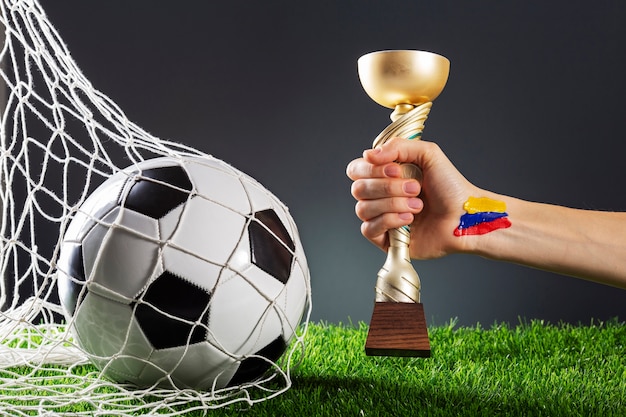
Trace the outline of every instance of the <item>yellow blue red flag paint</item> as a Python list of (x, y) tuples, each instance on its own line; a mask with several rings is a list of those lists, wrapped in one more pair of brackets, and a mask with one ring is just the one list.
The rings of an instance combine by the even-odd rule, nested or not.
[(511, 223), (506, 212), (506, 206), (505, 202), (484, 197), (469, 197), (462, 207), (467, 213), (461, 216), (459, 225), (454, 231), (454, 236), (475, 235), (482, 235), (498, 229), (511, 227)]

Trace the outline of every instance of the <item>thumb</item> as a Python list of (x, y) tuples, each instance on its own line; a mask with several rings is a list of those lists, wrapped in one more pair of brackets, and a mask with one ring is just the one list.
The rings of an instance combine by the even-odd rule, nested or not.
[(426, 142), (421, 140), (410, 140), (402, 138), (392, 138), (382, 145), (370, 150), (366, 150), (363, 154), (364, 159), (369, 162), (376, 165), (380, 165), (392, 162), (404, 163), (406, 162), (421, 165), (420, 162), (424, 162), (424, 153), (427, 147)]
[(368, 162), (375, 165), (383, 165), (392, 162), (405, 162), (398, 160), (399, 153), (396, 145), (391, 143), (396, 142), (392, 139), (381, 145), (380, 145), (372, 149), (368, 149), (363, 152), (363, 158)]

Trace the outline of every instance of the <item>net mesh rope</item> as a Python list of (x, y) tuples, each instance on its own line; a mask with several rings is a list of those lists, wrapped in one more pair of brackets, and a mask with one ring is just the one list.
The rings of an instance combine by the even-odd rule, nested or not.
[(6, 89), (0, 134), (0, 203), (2, 210), (0, 231), (0, 415), (7, 416), (69, 414), (76, 415), (182, 415), (193, 411), (200, 412), (237, 403), (244, 407), (279, 395), (291, 387), (290, 371), (302, 354), (310, 309), (309, 303), (301, 326), (291, 347), (260, 381), (229, 388), (200, 391), (156, 388), (140, 389), (111, 382), (92, 366), (61, 323), (62, 310), (56, 297), (55, 266), (63, 231), (80, 205), (100, 183), (125, 167), (156, 156), (200, 156), (217, 160), (193, 148), (156, 138), (127, 119), (122, 110), (104, 94), (93, 87), (74, 62), (67, 48), (36, 0), (0, 0), (1, 16), (5, 37), (0, 54), (0, 88)]

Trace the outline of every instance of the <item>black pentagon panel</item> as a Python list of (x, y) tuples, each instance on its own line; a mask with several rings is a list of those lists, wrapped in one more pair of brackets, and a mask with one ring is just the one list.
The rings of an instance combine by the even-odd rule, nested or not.
[(206, 329), (202, 326), (196, 326), (166, 315), (170, 315), (191, 322), (199, 322), (208, 325), (208, 310), (207, 306), (210, 300), (210, 294), (194, 285), (171, 273), (166, 271), (153, 282), (145, 291), (136, 306), (135, 315), (143, 332), (155, 349), (163, 349), (201, 342), (206, 339)]
[[(192, 185), (186, 171), (180, 166), (169, 166), (143, 170), (131, 186), (124, 204), (126, 207), (155, 219), (159, 219), (172, 210), (187, 200), (192, 189)], [(172, 187), (164, 184), (170, 184)]]
[[(233, 386), (239, 385), (246, 382), (252, 382), (260, 377), (270, 368), (271, 364), (267, 361), (258, 357), (249, 357), (242, 360), (239, 367), (231, 379), (228, 385)], [(255, 354), (256, 355), (266, 358), (273, 362), (276, 362), (287, 348), (286, 342), (280, 336), (277, 338)]]
[(64, 242), (62, 249), (61, 254), (57, 262), (58, 269), (61, 273), (57, 275), (58, 283), (57, 282), (59, 297), (61, 302), (68, 312), (73, 315), (78, 304), (78, 298), (83, 286), (80, 282), (86, 282), (84, 263), (82, 252), (82, 244)]
[[(285, 227), (274, 210), (269, 209), (253, 214), (258, 221), (251, 221), (248, 228), (250, 239), (250, 250), (252, 262), (260, 268), (284, 284), (289, 279), (295, 246)], [(265, 227), (258, 223), (262, 223)]]

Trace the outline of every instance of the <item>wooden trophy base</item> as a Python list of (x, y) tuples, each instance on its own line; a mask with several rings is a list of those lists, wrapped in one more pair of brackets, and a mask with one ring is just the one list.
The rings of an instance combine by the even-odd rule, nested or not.
[(430, 357), (430, 346), (424, 311), (422, 303), (382, 302), (376, 302), (374, 308), (366, 341), (365, 348), (366, 355), (371, 356), (429, 357)]

